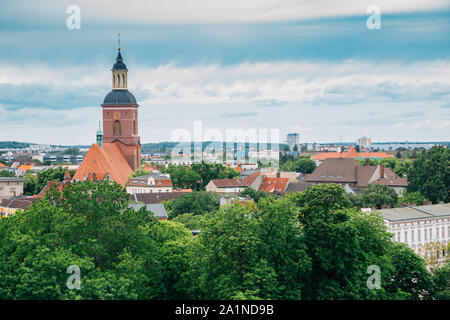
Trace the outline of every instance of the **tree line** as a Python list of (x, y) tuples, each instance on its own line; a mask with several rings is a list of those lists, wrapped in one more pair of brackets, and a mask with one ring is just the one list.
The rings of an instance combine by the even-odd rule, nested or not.
[[(431, 272), (426, 269), (424, 260), (406, 246), (392, 241), (380, 215), (359, 212), (352, 204), (341, 186), (329, 184), (313, 186), (305, 191), (291, 194), (285, 197), (261, 197), (255, 205), (233, 204), (196, 212), (201, 231), (196, 237), (181, 223), (174, 221), (183, 215), (176, 216), (172, 221), (159, 221), (143, 208), (137, 212), (129, 206), (129, 196), (120, 185), (110, 181), (86, 182), (70, 184), (61, 192), (54, 188), (25, 212), (19, 210), (15, 215), (0, 219), (0, 299), (306, 299), (449, 299), (450, 268), (448, 264)], [(69, 266), (78, 266), (81, 271), (80, 289), (68, 289), (67, 284)], [(369, 266), (376, 266), (380, 269), (379, 288), (375, 289), (367, 285)]]

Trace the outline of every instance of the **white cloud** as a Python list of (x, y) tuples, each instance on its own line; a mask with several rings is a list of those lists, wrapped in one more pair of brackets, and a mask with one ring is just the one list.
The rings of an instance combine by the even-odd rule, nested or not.
[[(82, 21), (91, 21), (127, 22), (147, 24), (162, 23), (246, 23), (296, 20), (335, 16), (358, 15), (367, 15), (366, 10), (369, 6), (375, 4), (381, 8), (381, 13), (394, 13), (443, 8), (449, 5), (447, 0), (379, 0), (375, 1), (371, 0), (266, 0), (176, 0), (130, 0), (125, 4), (123, 0), (79, 0), (74, 3), (81, 8)], [(44, 0), (32, 4), (28, 1), (23, 0), (5, 1), (3, 9), (7, 13), (21, 12), (22, 17), (47, 21), (51, 18), (61, 20), (64, 16), (66, 7), (72, 3), (64, 1)], [(36, 12), (40, 13), (36, 17)]]
[[(246, 63), (234, 66), (207, 65), (203, 66), (179, 67), (175, 65), (162, 65), (154, 69), (130, 64), (129, 84), (140, 105), (140, 132), (144, 142), (169, 140), (172, 130), (179, 128), (191, 129), (193, 120), (205, 120), (207, 127), (224, 128), (279, 128), (283, 130), (301, 130), (305, 141), (332, 141), (341, 135), (351, 141), (358, 135), (367, 135), (386, 140), (393, 139), (445, 139), (450, 121), (442, 117), (442, 105), (448, 101), (450, 96), (450, 61), (432, 61), (407, 64), (394, 62), (378, 64), (364, 61), (346, 61), (341, 63), (282, 62), (262, 63)], [(4, 93), (0, 101), (4, 105), (0, 110), (0, 140), (20, 139), (30, 141), (75, 144), (90, 143), (94, 136), (100, 116), (100, 105), (110, 86), (110, 71), (108, 67), (98, 65), (73, 67), (57, 71), (46, 65), (31, 65), (19, 66), (0, 61), (4, 67), (0, 70), (0, 85), (15, 84), (20, 91), (21, 83), (33, 95), (26, 100), (35, 103), (31, 106), (6, 104)], [(93, 92), (94, 99), (98, 95), (98, 106), (76, 105), (84, 100), (68, 99), (64, 110), (39, 107), (40, 102), (50, 98), (46, 95), (39, 95), (40, 90), (30, 90), (34, 84), (41, 86), (53, 86), (52, 92), (76, 95), (80, 92)], [(240, 117), (229, 116), (235, 114), (247, 115)], [(14, 97), (21, 97), (18, 90)]]

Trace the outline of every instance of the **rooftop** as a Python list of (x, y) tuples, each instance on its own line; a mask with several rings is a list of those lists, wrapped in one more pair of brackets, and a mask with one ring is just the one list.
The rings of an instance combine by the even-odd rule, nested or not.
[(381, 213), (384, 219), (392, 222), (397, 221), (403, 221), (420, 219), (433, 218), (446, 217), (450, 217), (450, 202), (445, 204), (426, 205), (418, 206), (410, 206), (395, 208), (387, 209), (383, 209), (379, 210)]

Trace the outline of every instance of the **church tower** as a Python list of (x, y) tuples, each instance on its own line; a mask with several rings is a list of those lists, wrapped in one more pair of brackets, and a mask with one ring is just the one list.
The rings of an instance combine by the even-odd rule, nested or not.
[(140, 138), (138, 134), (138, 105), (135, 98), (132, 93), (127, 90), (127, 74), (128, 70), (123, 60), (120, 49), (120, 37), (117, 57), (112, 69), (112, 91), (107, 94), (102, 105), (103, 111), (103, 143), (116, 143), (125, 157), (130, 166), (134, 170), (140, 168), (141, 162), (141, 149)]

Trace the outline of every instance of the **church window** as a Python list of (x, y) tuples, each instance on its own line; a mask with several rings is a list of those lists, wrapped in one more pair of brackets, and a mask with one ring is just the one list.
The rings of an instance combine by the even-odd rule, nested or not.
[(116, 120), (114, 123), (114, 128), (113, 133), (116, 135), (120, 135), (121, 133), (121, 126), (120, 121)]

